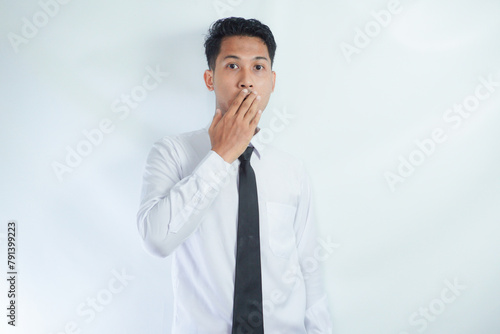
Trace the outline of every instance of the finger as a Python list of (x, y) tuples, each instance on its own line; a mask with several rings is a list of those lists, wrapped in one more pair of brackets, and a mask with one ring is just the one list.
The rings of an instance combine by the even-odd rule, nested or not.
[(236, 116), (241, 117), (239, 118), (244, 118), (246, 114), (250, 109), (256, 100), (258, 96), (257, 92), (254, 91), (248, 95), (239, 108)]
[(249, 95), (250, 91), (247, 89), (243, 89), (242, 92), (241, 90), (231, 104), (227, 112), (225, 113), (229, 116), (234, 116), (237, 112), (245, 98), (246, 97)]
[(255, 129), (257, 126), (260, 120), (262, 114), (262, 110), (259, 109), (255, 114), (255, 116), (250, 123), (250, 127), (255, 131)]
[(261, 95), (257, 95), (253, 100), (251, 104), (245, 114), (243, 118), (247, 120), (250, 124), (251, 119), (252, 120), (259, 109), (259, 103), (261, 99)]

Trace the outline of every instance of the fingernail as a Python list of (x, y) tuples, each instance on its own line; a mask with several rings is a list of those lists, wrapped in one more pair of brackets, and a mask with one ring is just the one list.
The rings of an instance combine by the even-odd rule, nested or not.
[(255, 94), (257, 94), (257, 92), (255, 91), (252, 92)]
[(247, 89), (243, 89), (244, 94), (245, 93), (248, 93), (248, 90)]
[(258, 95), (256, 99), (258, 100), (262, 99), (261, 98), (260, 94), (259, 97)]

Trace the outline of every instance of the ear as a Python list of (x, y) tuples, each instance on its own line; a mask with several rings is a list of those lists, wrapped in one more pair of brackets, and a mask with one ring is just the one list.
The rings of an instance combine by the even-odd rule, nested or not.
[(213, 71), (206, 69), (204, 73), (204, 79), (206, 86), (210, 92), (214, 90), (214, 88)]
[(272, 71), (273, 76), (272, 81), (273, 81), (272, 86), (272, 92), (274, 92), (275, 84), (276, 76), (276, 72), (274, 71)]

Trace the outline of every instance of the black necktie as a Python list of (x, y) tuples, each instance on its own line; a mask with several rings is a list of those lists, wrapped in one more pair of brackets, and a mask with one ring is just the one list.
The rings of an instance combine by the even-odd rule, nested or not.
[(254, 147), (248, 146), (244, 153), (239, 157), (240, 162), (239, 173), (239, 200), (235, 278), (234, 302), (233, 309), (233, 321), (232, 334), (245, 334), (249, 333), (258, 334), (263, 334), (262, 293), (261, 270), (259, 232), (259, 210), (255, 174), (250, 164), (250, 159)]

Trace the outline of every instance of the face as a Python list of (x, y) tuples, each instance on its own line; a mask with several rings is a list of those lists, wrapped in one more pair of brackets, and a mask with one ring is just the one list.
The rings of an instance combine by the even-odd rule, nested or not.
[(267, 105), (271, 94), (273, 92), (275, 84), (275, 72), (271, 70), (271, 62), (266, 44), (259, 37), (238, 36), (224, 37), (221, 43), (220, 52), (216, 59), (215, 70), (206, 70), (204, 76), (205, 82), (208, 89), (215, 91), (216, 99), (216, 107), (220, 109), (223, 114), (227, 111), (231, 103), (239, 92), (246, 87), (251, 91), (256, 91), (261, 97), (258, 108), (263, 111)]

